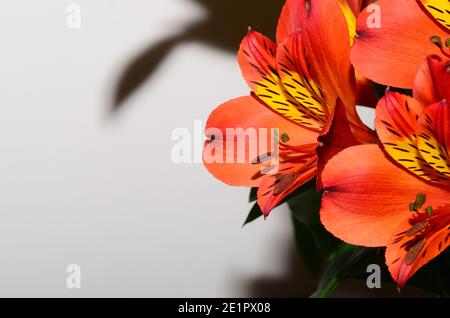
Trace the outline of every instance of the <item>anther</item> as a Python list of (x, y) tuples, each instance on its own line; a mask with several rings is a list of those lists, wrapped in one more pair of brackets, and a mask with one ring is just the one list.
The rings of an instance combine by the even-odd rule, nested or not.
[[(446, 52), (443, 46), (443, 45), (442, 41), (440, 37), (436, 35), (430, 37), (430, 41), (440, 49), (441, 53), (447, 57), (450, 57), (450, 56), (449, 52)], [(450, 48), (450, 38), (445, 41), (445, 46), (446, 48)]]
[(416, 199), (415, 201), (412, 205), (412, 207), (410, 203), (410, 210), (416, 212), (425, 204), (426, 200), (426, 195), (423, 193), (419, 193), (416, 195)]
[(428, 226), (429, 224), (428, 222), (424, 222), (420, 221), (415, 224), (408, 230), (405, 233), (406, 236), (413, 236), (418, 233), (420, 232)]
[(430, 41), (435, 45), (440, 48), (442, 48), (442, 41), (440, 37), (435, 35), (430, 37)]
[(282, 142), (287, 143), (290, 139), (288, 134), (284, 133), (281, 135), (281, 138)]
[(426, 239), (424, 238), (418, 242), (409, 249), (405, 261), (406, 265), (410, 265), (413, 264), (419, 254), (424, 247), (426, 242)]
[(428, 218), (430, 218), (433, 212), (433, 210), (432, 206), (428, 206), (427, 208), (426, 206), (425, 213), (426, 214)]

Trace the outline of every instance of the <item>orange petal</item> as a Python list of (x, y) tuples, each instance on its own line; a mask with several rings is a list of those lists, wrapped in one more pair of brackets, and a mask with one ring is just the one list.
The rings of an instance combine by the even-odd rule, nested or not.
[[(236, 98), (221, 105), (211, 113), (206, 125), (206, 135), (214, 134), (213, 141), (206, 141), (203, 156), (205, 166), (215, 177), (228, 184), (242, 186), (255, 187), (259, 185), (261, 180), (259, 173), (264, 168), (264, 164), (257, 164), (251, 163), (259, 156), (265, 155), (272, 148), (271, 129), (278, 128), (278, 135), (286, 134), (289, 138), (289, 144), (307, 144), (316, 142), (318, 134), (292, 123), (269, 109), (251, 96)], [(246, 143), (241, 155), (246, 158), (243, 163), (238, 163), (239, 152), (234, 147), (226, 145), (238, 145), (238, 139), (233, 133), (235, 128), (240, 128), (245, 132), (251, 133), (251, 128), (255, 129), (256, 140)], [(227, 163), (227, 157), (231, 159), (232, 163)], [(268, 132), (265, 137), (263, 131)], [(227, 135), (227, 127), (229, 130)]]
[(264, 103), (275, 111), (287, 118), (303, 126), (319, 131), (324, 124), (317, 120), (320, 118), (313, 118), (310, 113), (305, 113), (303, 109), (293, 96), (286, 91), (279, 76), (277, 69), (277, 64), (275, 55), (276, 47), (269, 39), (257, 32), (249, 31), (248, 35), (243, 39), (238, 55), (239, 63), (244, 77), (250, 87), (253, 91)]
[[(409, 0), (380, 0), (375, 3), (381, 8), (378, 12), (363, 10), (358, 18), (357, 27), (357, 35), (352, 51), (352, 61), (355, 67), (361, 74), (375, 82), (389, 86), (405, 88), (412, 88), (414, 79), (419, 66), (428, 55), (442, 55), (440, 49), (430, 42), (430, 36), (440, 36), (445, 41), (449, 34), (439, 27), (420, 7), (416, 2)], [(380, 13), (380, 28), (376, 27), (374, 18), (376, 13)]]
[(434, 57), (428, 57), (427, 60), (422, 63), (414, 81), (414, 98), (423, 104), (428, 106), (444, 99), (450, 100), (450, 60), (441, 61), (441, 60)]
[(429, 184), (418, 178), (391, 162), (385, 155), (378, 145), (361, 145), (345, 149), (330, 160), (322, 173), (322, 179), (324, 191), (321, 210), (321, 221), (329, 231), (339, 238), (351, 244), (373, 247), (380, 246), (386, 246), (390, 241), (399, 224), (410, 216), (409, 205), (420, 191), (427, 195), (427, 204), (437, 207), (448, 203), (450, 191)]
[(386, 263), (393, 278), (397, 283), (400, 288), (421, 268), (447, 248), (450, 244), (450, 204), (434, 209), (430, 219), (423, 215), (417, 216), (412, 221), (412, 217), (406, 218), (399, 226), (395, 234), (391, 239), (386, 251)]
[(450, 108), (447, 101), (443, 100), (442, 102), (431, 105), (423, 112), (418, 121), (418, 137), (417, 145), (422, 156), (427, 162), (431, 166), (439, 173), (439, 177), (450, 186)]
[[(317, 79), (325, 93), (328, 103), (333, 104), (339, 96), (345, 106), (355, 108), (355, 80), (353, 70), (350, 61), (350, 45), (346, 21), (336, 0), (311, 1), (310, 10), (304, 22), (303, 39), (303, 47), (310, 63), (312, 76)], [(349, 109), (347, 111), (351, 118), (356, 117), (356, 109), (351, 110)]]
[(423, 111), (423, 105), (417, 102), (411, 97), (394, 92), (387, 91), (385, 96), (380, 100), (376, 110), (376, 118), (375, 123), (378, 135), (387, 153), (399, 164), (418, 176), (426, 180), (439, 183), (443, 182), (434, 169), (430, 167), (421, 155), (417, 145), (417, 139), (416, 135), (417, 129), (417, 120)]
[(346, 20), (337, 1), (333, 0), (325, 0), (311, 2), (310, 9), (305, 21), (302, 36), (303, 47), (310, 63), (311, 75), (318, 83), (322, 89), (326, 98), (328, 105), (333, 105), (339, 97), (345, 106), (347, 117), (351, 125), (352, 130), (357, 138), (363, 138), (365, 142), (369, 142), (373, 140), (369, 131), (359, 118), (356, 109), (356, 99), (355, 88), (356, 84), (354, 71), (350, 61), (350, 41), (348, 33), (348, 28)]
[(327, 162), (335, 155), (344, 149), (353, 146), (360, 144), (354, 137), (350, 128), (342, 101), (338, 100), (332, 117), (327, 125), (322, 132), (319, 138), (321, 145), (317, 150), (318, 158), (317, 188), (322, 189), (321, 174)]
[(276, 207), (281, 201), (294, 191), (304, 184), (313, 179), (316, 175), (317, 170), (316, 169), (317, 159), (315, 153), (312, 154), (306, 158), (296, 162), (287, 162), (280, 165), (277, 173), (273, 175), (265, 175), (259, 187), (257, 194), (259, 206), (265, 217), (269, 215), (272, 209)]
[(311, 4), (310, 0), (287, 0), (282, 10), (279, 20), (277, 30), (277, 43), (281, 43), (288, 37), (302, 28), (302, 24), (309, 9)]

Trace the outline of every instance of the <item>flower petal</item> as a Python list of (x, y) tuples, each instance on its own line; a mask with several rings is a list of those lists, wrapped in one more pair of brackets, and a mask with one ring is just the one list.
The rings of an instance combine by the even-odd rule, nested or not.
[(315, 177), (317, 172), (316, 167), (317, 159), (315, 153), (312, 153), (311, 155), (300, 161), (287, 162), (280, 165), (277, 173), (273, 175), (266, 175), (263, 179), (257, 192), (258, 202), (259, 206), (265, 217), (269, 215), (272, 209), (276, 207), (281, 201), (298, 188)]
[(450, 31), (450, 1), (446, 0), (417, 0), (422, 4), (424, 9), (434, 18), (436, 22), (443, 26), (446, 30)]
[(322, 173), (322, 179), (324, 191), (321, 210), (321, 221), (329, 231), (339, 238), (351, 244), (374, 247), (379, 246), (386, 246), (390, 241), (399, 224), (410, 216), (409, 205), (420, 191), (427, 195), (427, 204), (434, 206), (440, 206), (448, 203), (449, 190), (431, 185), (418, 178), (391, 162), (385, 155), (378, 145), (360, 145), (345, 149), (330, 160)]
[(337, 99), (341, 99), (345, 107), (348, 120), (351, 124), (352, 131), (357, 139), (365, 142), (369, 142), (373, 140), (369, 130), (363, 123), (359, 117), (356, 110), (356, 88), (355, 73), (350, 61), (350, 46), (347, 23), (337, 1), (335, 0), (323, 0), (311, 2), (310, 9), (304, 23), (302, 34), (303, 47), (310, 63), (311, 75), (322, 89), (330, 110), (332, 109)]
[(360, 1), (342, 0), (338, 0), (338, 3), (344, 16), (347, 23), (347, 27), (349, 34), (350, 44), (353, 45), (354, 38), (356, 35), (356, 17), (358, 13), (359, 15), (360, 5)]
[[(355, 108), (355, 81), (353, 69), (350, 62), (350, 47), (346, 21), (336, 0), (311, 1), (310, 10), (304, 22), (303, 37), (303, 46), (306, 54), (311, 65), (311, 73), (313, 78), (317, 79), (325, 93), (328, 104), (334, 104), (338, 96), (347, 107)], [(350, 118), (357, 117), (356, 112), (356, 108), (349, 114)]]
[(318, 121), (324, 123), (327, 119), (329, 112), (324, 99), (323, 93), (319, 85), (312, 79), (308, 69), (309, 62), (304, 54), (302, 46), (302, 41), (301, 32), (295, 32), (280, 44), (277, 51), (277, 56), (278, 68), (283, 85), (290, 94), (303, 108), (305, 112)]
[[(286, 134), (289, 138), (289, 144), (307, 144), (316, 142), (318, 134), (293, 123), (272, 111), (252, 96), (247, 96), (232, 100), (221, 105), (211, 113), (206, 125), (206, 135), (215, 135), (211, 141), (206, 141), (203, 156), (204, 165), (215, 177), (230, 185), (257, 187), (261, 182), (260, 170), (264, 168), (265, 163), (259, 164), (251, 163), (259, 156), (264, 156), (272, 147), (272, 142), (270, 129), (278, 127), (278, 135)], [(245, 148), (238, 151), (234, 148), (226, 145), (237, 145), (239, 141), (236, 128), (240, 128), (251, 135), (251, 128), (255, 129), (256, 140), (250, 140), (244, 144)], [(243, 163), (238, 163), (239, 154), (245, 159)], [(227, 158), (231, 158), (231, 162), (227, 164)], [(263, 135), (265, 130), (267, 134)]]
[(429, 166), (422, 156), (418, 148), (416, 135), (417, 129), (417, 120), (423, 111), (423, 105), (417, 102), (411, 97), (394, 92), (387, 91), (384, 97), (380, 100), (376, 110), (376, 118), (375, 123), (378, 135), (387, 153), (399, 164), (418, 176), (425, 180), (440, 183), (444, 182), (433, 168)]
[(450, 244), (450, 203), (433, 211), (431, 218), (427, 218), (423, 217), (411, 222), (411, 217), (406, 219), (401, 223), (386, 250), (386, 263), (393, 278), (397, 283), (400, 288), (421, 268), (447, 248)]
[[(363, 10), (358, 18), (357, 27), (357, 34), (351, 55), (354, 66), (361, 74), (375, 82), (389, 86), (405, 88), (412, 88), (414, 79), (419, 66), (427, 56), (432, 55), (442, 56), (440, 49), (430, 41), (430, 36), (439, 36), (445, 41), (449, 34), (431, 20), (415, 1), (407, 0), (380, 0), (375, 3), (380, 9), (374, 12), (370, 5), (368, 10)], [(379, 18), (379, 27), (373, 21)]]
[(308, 11), (310, 7), (310, 0), (287, 0), (282, 10), (279, 20), (277, 30), (277, 43), (281, 43), (295, 32), (302, 28), (302, 24)]
[(285, 89), (278, 74), (275, 53), (276, 55), (276, 46), (270, 40), (259, 33), (250, 30), (248, 34), (244, 39), (241, 45), (238, 55), (239, 62), (244, 77), (250, 87), (253, 91), (264, 103), (275, 111), (287, 118), (301, 125), (317, 131), (321, 129), (323, 123), (319, 121), (319, 118), (313, 118), (309, 112), (305, 112), (303, 107)]
[(321, 145), (317, 150), (318, 157), (317, 188), (322, 189), (321, 174), (327, 162), (335, 155), (346, 148), (360, 144), (353, 135), (346, 115), (344, 106), (340, 100), (338, 100), (335, 109), (329, 122), (322, 132), (319, 138)]
[(450, 100), (450, 60), (442, 61), (434, 57), (428, 57), (427, 60), (422, 63), (414, 81), (414, 98), (427, 106), (438, 102), (444, 99)]
[(426, 160), (429, 165), (439, 172), (439, 177), (450, 186), (450, 108), (447, 101), (443, 100), (442, 102), (431, 105), (423, 112), (418, 121), (418, 139), (417, 144), (422, 157)]

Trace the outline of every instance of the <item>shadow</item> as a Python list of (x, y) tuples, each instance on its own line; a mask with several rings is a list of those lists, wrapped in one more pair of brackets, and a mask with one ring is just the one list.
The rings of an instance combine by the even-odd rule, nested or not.
[[(308, 297), (315, 291), (317, 283), (312, 280), (305, 270), (299, 258), (299, 256), (293, 242), (286, 242), (290, 247), (286, 254), (285, 269), (284, 274), (279, 277), (260, 277), (254, 278), (246, 282), (243, 287), (247, 290), (248, 297), (255, 298), (303, 298)], [(382, 288), (378, 289), (369, 289), (366, 284), (365, 277), (358, 279), (350, 278), (342, 281), (330, 296), (332, 298), (423, 298), (436, 297), (433, 294), (417, 288), (408, 285), (399, 293), (396, 286), (387, 272), (383, 274)]]
[(288, 244), (292, 246), (288, 252), (287, 252), (285, 273), (280, 277), (263, 277), (250, 280), (244, 286), (247, 290), (247, 294), (252, 298), (302, 298), (307, 297), (314, 292), (316, 286), (305, 271), (301, 263), (296, 249), (292, 241)]
[(145, 81), (151, 77), (165, 58), (174, 48), (183, 43), (200, 42), (233, 53), (237, 52), (240, 42), (250, 26), (256, 30), (274, 38), (278, 16), (283, 4), (281, 0), (184, 0), (194, 2), (203, 7), (207, 13), (204, 18), (189, 25), (180, 33), (152, 44), (137, 56), (127, 65), (119, 79), (114, 92), (114, 99), (111, 112), (116, 113), (122, 106), (124, 101), (134, 93), (141, 85)]

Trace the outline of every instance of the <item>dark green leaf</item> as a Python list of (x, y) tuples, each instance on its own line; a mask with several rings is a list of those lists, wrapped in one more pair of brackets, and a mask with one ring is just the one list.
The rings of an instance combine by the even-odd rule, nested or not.
[[(386, 90), (388, 87), (387, 86), (372, 82), (372, 86), (378, 99), (380, 99), (383, 97), (384, 97)], [(389, 90), (392, 91), (400, 93), (404, 95), (412, 96), (412, 90), (397, 88), (393, 87), (389, 87)]]
[(315, 192), (315, 186), (308, 189), (290, 200), (289, 203), (290, 208), (293, 214), (294, 221), (302, 224), (308, 228), (314, 240), (315, 246), (323, 257), (327, 259), (329, 256), (340, 243), (341, 241), (336, 238), (324, 228), (320, 220), (320, 208), (322, 193)]
[(294, 231), (295, 239), (297, 250), (303, 265), (305, 269), (313, 279), (317, 280), (322, 270), (324, 262), (324, 258), (317, 247), (314, 235), (308, 226), (303, 223), (298, 221), (295, 217), (293, 217)]
[(263, 214), (258, 204), (259, 203), (254, 203), (254, 204), (247, 217), (243, 225), (244, 226), (248, 224), (262, 216), (263, 216)]
[(249, 195), (249, 203), (253, 202), (257, 200), (257, 194), (258, 188), (252, 187), (254, 188), (251, 188)]
[[(337, 286), (339, 282), (357, 272), (365, 271), (365, 267), (363, 270), (358, 262), (360, 262), (364, 255), (368, 253), (369, 249), (353, 246), (344, 243), (338, 247), (333, 255), (327, 268), (320, 281), (317, 290), (309, 297), (316, 298), (322, 298), (330, 296)], [(358, 268), (358, 270), (354, 269)]]
[[(285, 203), (289, 200), (296, 196), (309, 190), (315, 188), (315, 180), (313, 180), (300, 187), (281, 201), (277, 206), (279, 206)], [(255, 203), (252, 208), (247, 217), (243, 225), (244, 226), (258, 218), (263, 215), (257, 203)], [(258, 188), (252, 188), (250, 192), (249, 198), (250, 202), (254, 202), (257, 198), (256, 199), (256, 195)]]

